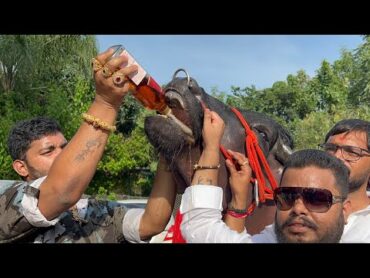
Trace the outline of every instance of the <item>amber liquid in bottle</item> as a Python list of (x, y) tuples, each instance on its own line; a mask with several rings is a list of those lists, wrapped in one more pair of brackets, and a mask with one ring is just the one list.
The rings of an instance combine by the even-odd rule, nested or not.
[(138, 72), (132, 75), (128, 75), (129, 83), (129, 89), (134, 97), (146, 108), (158, 111), (160, 114), (165, 115), (177, 124), (188, 137), (187, 139), (190, 143), (194, 143), (194, 139), (193, 134), (191, 129), (175, 117), (171, 110), (167, 105), (165, 101), (165, 97), (164, 93), (162, 89), (154, 79), (139, 65), (125, 48), (121, 45), (111, 47), (115, 49), (115, 51), (112, 57), (120, 55), (126, 55), (128, 58), (128, 63), (122, 66), (138, 65)]
[(146, 75), (142, 82), (137, 85), (132, 81), (130, 79), (130, 90), (135, 98), (145, 107), (152, 110), (155, 110), (162, 114), (168, 114), (170, 111), (170, 109), (165, 102), (164, 94), (160, 86), (155, 82), (153, 78), (148, 75)]
[(111, 47), (116, 50), (112, 56), (113, 57), (120, 55), (126, 55), (128, 58), (128, 62), (123, 66), (138, 65), (138, 72), (132, 75), (128, 75), (130, 86), (130, 90), (133, 96), (145, 107), (152, 110), (155, 110), (162, 114), (166, 115), (172, 112), (165, 102), (165, 97), (161, 87), (158, 84), (136, 61), (126, 49), (121, 45)]

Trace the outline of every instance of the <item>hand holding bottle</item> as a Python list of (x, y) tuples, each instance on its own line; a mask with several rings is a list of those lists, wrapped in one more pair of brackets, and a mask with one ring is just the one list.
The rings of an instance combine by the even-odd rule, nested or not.
[[(152, 110), (155, 110), (162, 114), (166, 115), (170, 113), (170, 108), (166, 105), (164, 94), (161, 88), (158, 84), (144, 69), (122, 45), (118, 45), (110, 47), (115, 50), (111, 58), (114, 59), (117, 57), (124, 57), (128, 58), (119, 66), (123, 69), (132, 65), (137, 66), (137, 72), (132, 73), (127, 75), (129, 85), (129, 89), (134, 97), (145, 107)], [(122, 80), (116, 74), (116, 78), (113, 79), (116, 84)]]
[(101, 101), (108, 105), (114, 107), (112, 108), (118, 109), (122, 102), (123, 98), (129, 90), (129, 84), (122, 84), (122, 86), (118, 86), (113, 82), (113, 78), (119, 74), (124, 80), (128, 75), (134, 74), (137, 70), (137, 66), (133, 65), (121, 68), (119, 67), (127, 61), (127, 57), (123, 56), (116, 57), (112, 58), (112, 54), (114, 53), (114, 49), (111, 48), (106, 51), (100, 54), (93, 59), (94, 76), (96, 88), (96, 100)]

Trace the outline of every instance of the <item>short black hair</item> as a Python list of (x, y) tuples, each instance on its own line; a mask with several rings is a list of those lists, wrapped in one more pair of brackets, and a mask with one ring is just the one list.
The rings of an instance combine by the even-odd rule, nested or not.
[(354, 131), (362, 131), (366, 133), (367, 137), (367, 147), (369, 151), (370, 149), (370, 122), (368, 121), (363, 120), (359, 119), (345, 119), (343, 120), (342, 120), (337, 123), (330, 129), (325, 138), (326, 143), (329, 138), (329, 137), (335, 135), (349, 132)]
[(25, 155), (30, 146), (33, 141), (38, 140), (45, 136), (55, 134), (59, 132), (62, 133), (61, 129), (58, 123), (54, 120), (49, 118), (43, 117), (36, 117), (31, 119), (18, 122), (15, 125), (11, 130), (9, 134), (7, 143), (8, 147), (8, 151), (13, 160), (19, 159), (23, 160), (25, 159)]
[(348, 169), (341, 160), (323, 151), (315, 149), (308, 149), (295, 152), (291, 155), (284, 167), (282, 174), (282, 180), (285, 173), (287, 169), (292, 168), (303, 168), (307, 167), (312, 166), (322, 169), (329, 169), (332, 173), (335, 178), (337, 187), (342, 197), (347, 197), (349, 188), (349, 171)]

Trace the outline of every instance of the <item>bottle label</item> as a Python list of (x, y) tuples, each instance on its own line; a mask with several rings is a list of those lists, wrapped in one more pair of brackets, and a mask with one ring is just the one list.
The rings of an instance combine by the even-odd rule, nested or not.
[(137, 65), (138, 67), (138, 72), (127, 76), (136, 84), (134, 85), (139, 85), (146, 75), (147, 74), (145, 70), (137, 63), (135, 59), (131, 56), (129, 52), (125, 49), (120, 55), (126, 55), (128, 58), (128, 62), (123, 65), (125, 65), (129, 66), (133, 65)]

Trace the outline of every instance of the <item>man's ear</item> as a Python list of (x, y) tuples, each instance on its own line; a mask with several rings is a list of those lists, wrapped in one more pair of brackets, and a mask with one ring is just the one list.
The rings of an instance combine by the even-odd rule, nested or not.
[(18, 160), (14, 160), (12, 164), (13, 168), (21, 177), (25, 179), (29, 174), (28, 168), (25, 162), (25, 161), (17, 159)]
[(343, 211), (345, 222), (347, 225), (347, 220), (349, 215), (350, 215), (352, 211), (352, 207), (351, 202), (350, 200), (346, 199), (343, 204)]

